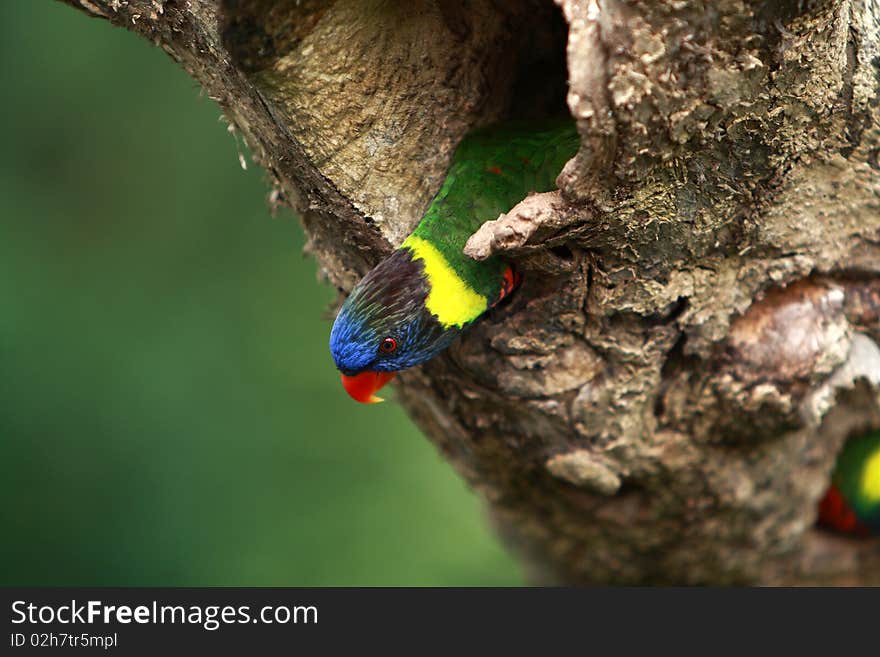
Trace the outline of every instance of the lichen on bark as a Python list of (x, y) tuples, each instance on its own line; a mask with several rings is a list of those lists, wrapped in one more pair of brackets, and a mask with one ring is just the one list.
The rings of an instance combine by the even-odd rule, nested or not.
[(533, 1), (369, 0), (65, 0), (153, 40), (180, 62), (220, 105), (273, 179), (275, 202), (293, 206), (303, 223), (323, 275), (343, 293), (412, 229), (441, 181), (455, 143), (470, 129), (499, 119), (548, 115), (566, 108), (578, 122), (582, 148), (559, 175), (559, 192), (530, 197), (479, 231), (468, 246), (470, 255), (504, 254), (526, 271), (526, 283), (509, 304), (494, 310), (441, 358), (399, 377), (398, 396), (413, 418), (484, 499), (497, 528), (541, 580), (575, 583), (879, 583), (880, 548), (875, 541), (851, 542), (811, 527), (837, 451), (848, 435), (880, 426), (880, 38), (880, 1), (816, 0), (811, 2), (586, 0)]

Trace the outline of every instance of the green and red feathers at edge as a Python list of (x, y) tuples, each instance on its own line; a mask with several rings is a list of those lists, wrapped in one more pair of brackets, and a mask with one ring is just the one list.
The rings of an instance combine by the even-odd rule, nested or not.
[(838, 457), (832, 477), (832, 483), (820, 504), (818, 523), (822, 526), (846, 534), (863, 537), (880, 534), (880, 429), (848, 440)]

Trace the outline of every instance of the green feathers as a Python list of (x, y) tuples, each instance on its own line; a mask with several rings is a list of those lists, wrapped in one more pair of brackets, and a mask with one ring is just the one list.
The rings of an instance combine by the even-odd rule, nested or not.
[(567, 161), (577, 153), (580, 138), (571, 118), (534, 124), (516, 123), (482, 129), (467, 136), (456, 150), (447, 178), (412, 235), (430, 243), (442, 256), (464, 283), (487, 300), (488, 306), (496, 297), (507, 265), (496, 257), (482, 262), (473, 260), (462, 254), (466, 241), (485, 221), (492, 220), (509, 210), (531, 192), (543, 192), (555, 189), (556, 178)]
[(859, 534), (880, 533), (880, 431), (875, 431), (870, 433), (848, 440), (838, 457), (832, 477), (832, 485), (826, 494), (820, 507), (820, 522), (825, 525), (844, 532)]

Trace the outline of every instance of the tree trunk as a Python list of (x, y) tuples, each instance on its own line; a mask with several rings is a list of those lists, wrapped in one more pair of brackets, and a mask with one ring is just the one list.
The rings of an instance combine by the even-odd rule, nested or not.
[(535, 581), (577, 584), (880, 583), (880, 545), (828, 535), (812, 526), (838, 450), (847, 436), (880, 424), (880, 0), (575, 0), (512, 2), (501, 0), (65, 0), (154, 41), (182, 64), (220, 106), (274, 180), (273, 203), (291, 205), (301, 218), (322, 273), (343, 293), (408, 234), (440, 185), (455, 144), (472, 127), (508, 117), (539, 117), (567, 107), (578, 123), (583, 146), (558, 178), (560, 192), (535, 195), (473, 236), (466, 251), (475, 258), (501, 252), (525, 269), (526, 282), (510, 303), (489, 313), (443, 356), (398, 378), (398, 400), (488, 504), (499, 532), (528, 563)]

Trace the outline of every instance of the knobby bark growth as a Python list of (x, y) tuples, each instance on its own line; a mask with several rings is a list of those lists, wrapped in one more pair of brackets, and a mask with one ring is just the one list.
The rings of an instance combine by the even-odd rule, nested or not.
[(510, 117), (538, 117), (567, 109), (578, 121), (583, 147), (558, 178), (560, 192), (533, 196), (474, 235), (467, 250), (475, 258), (503, 252), (527, 271), (526, 283), (510, 303), (491, 312), (443, 357), (399, 377), (398, 400), (488, 504), (497, 529), (523, 557), (537, 581), (575, 583), (880, 583), (878, 541), (853, 541), (814, 530), (815, 510), (843, 440), (880, 423), (880, 0), (574, 0), (511, 2), (495, 0), (65, 0), (155, 42), (181, 64), (220, 106), (274, 180), (273, 201), (296, 209), (323, 275), (344, 293), (412, 229), (441, 181), (454, 145), (471, 127)]

